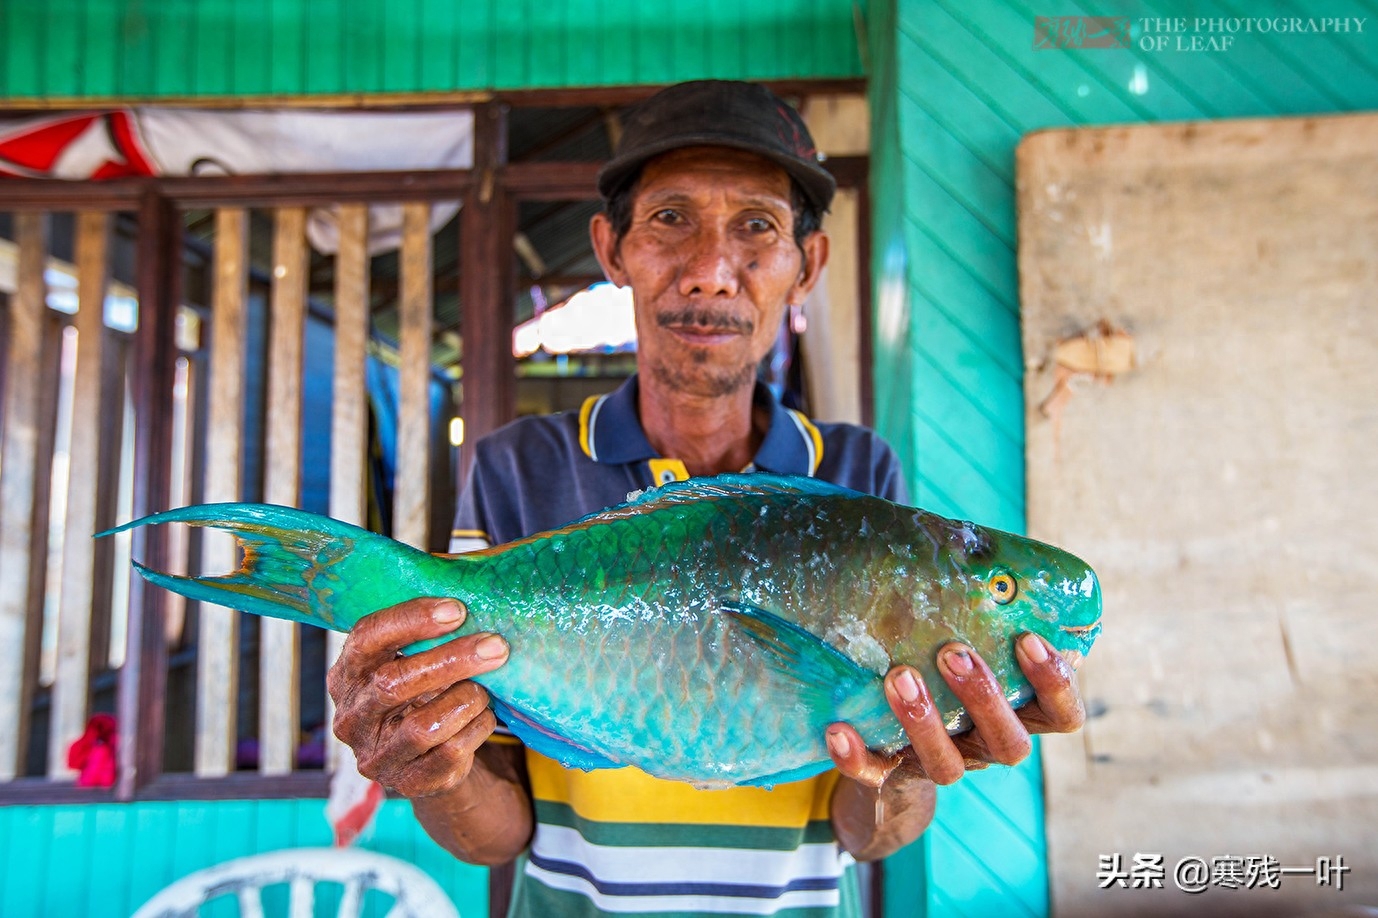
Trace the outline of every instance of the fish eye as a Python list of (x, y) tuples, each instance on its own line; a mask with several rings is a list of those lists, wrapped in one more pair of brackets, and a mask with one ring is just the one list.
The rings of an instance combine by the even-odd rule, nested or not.
[(1014, 599), (1018, 591), (1017, 583), (1014, 577), (1006, 572), (993, 575), (987, 582), (989, 592), (996, 603), (1003, 605), (1008, 603)]

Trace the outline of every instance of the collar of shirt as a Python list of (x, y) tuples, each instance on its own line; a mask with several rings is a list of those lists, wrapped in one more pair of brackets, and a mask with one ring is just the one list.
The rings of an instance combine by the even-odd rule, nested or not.
[[(637, 410), (638, 378), (634, 374), (613, 393), (587, 398), (579, 412), (579, 442), (584, 453), (598, 463), (623, 464), (660, 458), (645, 436)], [(753, 398), (756, 404), (769, 407), (770, 421), (766, 435), (753, 460), (753, 469), (788, 475), (814, 476), (822, 459), (823, 445), (820, 431), (803, 413), (783, 407), (763, 383), (757, 381)]]

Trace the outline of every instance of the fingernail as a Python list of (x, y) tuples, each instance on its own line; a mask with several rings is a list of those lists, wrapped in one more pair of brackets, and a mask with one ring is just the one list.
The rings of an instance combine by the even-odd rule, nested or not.
[(464, 609), (459, 603), (452, 601), (445, 601), (434, 607), (432, 615), (433, 621), (439, 624), (450, 624), (460, 621), (464, 615)]
[(1032, 633), (1028, 633), (1021, 640), (1025, 653), (1031, 662), (1038, 664), (1046, 662), (1049, 656), (1046, 646), (1038, 636)]
[(478, 657), (489, 660), (503, 657), (507, 652), (507, 646), (504, 640), (499, 636), (494, 634), (484, 638), (476, 645), (475, 650)]
[(894, 677), (893, 681), (897, 695), (906, 703), (912, 704), (920, 699), (920, 692), (918, 684), (911, 670), (903, 669)]
[(850, 744), (845, 734), (838, 732), (828, 732), (826, 739), (827, 745), (834, 756), (840, 758), (844, 758), (849, 754), (850, 748)]
[(946, 651), (943, 656), (949, 671), (954, 675), (960, 677), (968, 675), (973, 671), (974, 666), (969, 653), (964, 650)]

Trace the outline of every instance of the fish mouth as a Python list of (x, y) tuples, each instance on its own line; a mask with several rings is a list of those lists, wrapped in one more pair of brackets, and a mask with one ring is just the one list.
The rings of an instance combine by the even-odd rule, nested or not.
[(1059, 626), (1060, 630), (1074, 635), (1083, 637), (1091, 635), (1100, 630), (1101, 624), (1099, 617), (1097, 620), (1087, 625), (1079, 626)]
[[(1088, 641), (1094, 639), (1101, 629), (1101, 619), (1097, 618), (1093, 623), (1080, 626), (1069, 626), (1065, 625), (1059, 626), (1059, 630), (1067, 633), (1079, 639)], [(1076, 649), (1069, 649), (1060, 651), (1062, 657), (1075, 672), (1084, 660), (1084, 653)]]

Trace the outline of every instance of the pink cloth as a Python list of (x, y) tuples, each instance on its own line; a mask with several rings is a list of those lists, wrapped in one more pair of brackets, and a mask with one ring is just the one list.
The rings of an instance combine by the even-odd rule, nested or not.
[(108, 788), (114, 786), (117, 769), (117, 730), (115, 718), (109, 714), (99, 713), (91, 717), (82, 736), (72, 743), (68, 750), (67, 759), (68, 767), (79, 771), (76, 783), (78, 787)]

